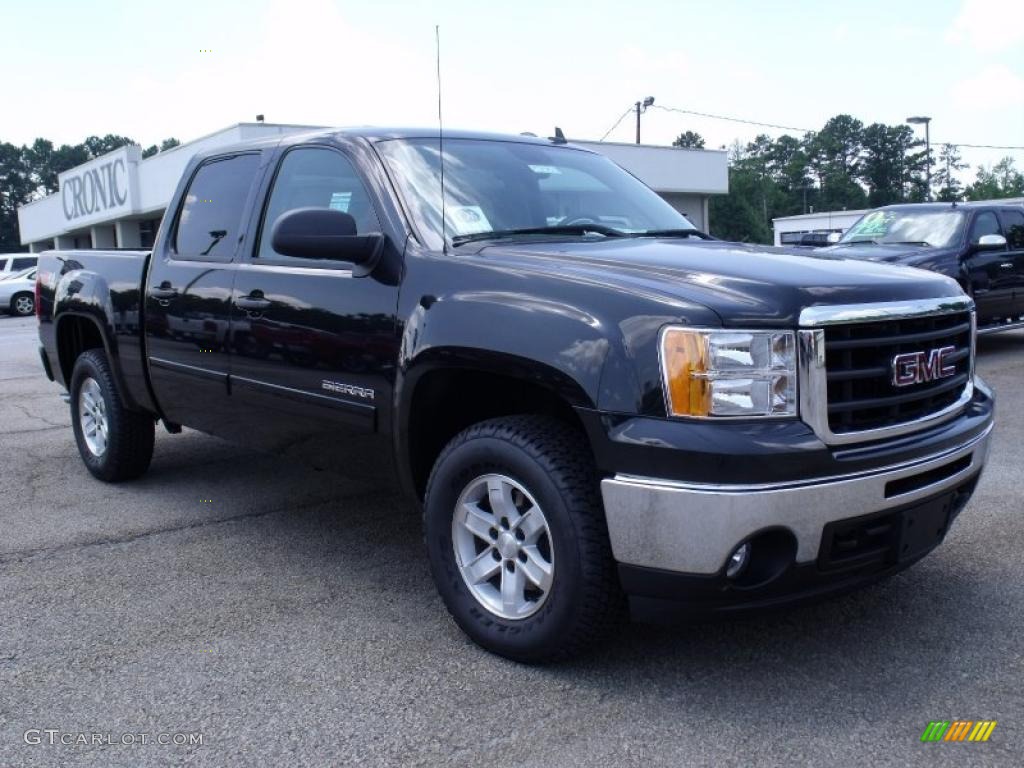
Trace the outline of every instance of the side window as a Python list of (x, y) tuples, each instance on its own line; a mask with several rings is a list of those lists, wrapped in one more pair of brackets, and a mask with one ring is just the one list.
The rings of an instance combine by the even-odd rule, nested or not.
[(259, 154), (245, 154), (209, 161), (200, 167), (189, 185), (176, 229), (175, 238), (176, 258), (190, 260), (230, 261), (241, 233), (243, 211), (260, 162)]
[(31, 267), (36, 265), (38, 259), (34, 257), (25, 257), (23, 258), (14, 258), (12, 266), (12, 271), (17, 271)]
[(996, 216), (993, 212), (985, 211), (976, 216), (971, 226), (969, 242), (976, 243), (981, 236), (991, 234), (1001, 234)]
[(0, 271), (4, 271), (7, 265), (7, 259), (0, 259)]
[(1024, 250), (1024, 212), (1008, 211), (1004, 211), (999, 214), (1002, 221), (1004, 235), (1008, 242), (1010, 248), (1016, 250)]
[(258, 254), (258, 258), (289, 258), (274, 251), (270, 242), (273, 225), (281, 215), (293, 209), (309, 207), (330, 208), (346, 212), (354, 218), (358, 235), (381, 231), (379, 222), (368, 194), (351, 163), (343, 154), (326, 148), (299, 148), (288, 152), (282, 161), (273, 186), (263, 219)]

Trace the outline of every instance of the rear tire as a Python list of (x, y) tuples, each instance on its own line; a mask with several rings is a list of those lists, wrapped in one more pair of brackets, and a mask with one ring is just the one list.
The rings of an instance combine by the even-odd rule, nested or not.
[(85, 351), (77, 360), (72, 373), (70, 390), (72, 424), (79, 452), (88, 470), (98, 479), (108, 482), (117, 482), (138, 478), (148, 469), (154, 449), (154, 420), (147, 414), (129, 410), (124, 407), (113, 373), (104, 352), (98, 349)]
[(10, 304), (10, 310), (12, 314), (23, 317), (33, 315), (35, 310), (35, 302), (34, 295), (30, 293), (24, 292), (13, 295)]
[[(430, 476), (425, 499), (425, 532), (432, 574), (440, 595), (459, 627), (484, 649), (520, 662), (541, 662), (574, 656), (605, 635), (623, 606), (598, 489), (598, 478), (584, 436), (570, 426), (537, 416), (513, 416), (479, 423), (458, 434), (441, 453)], [(476, 512), (467, 515), (467, 505)]]

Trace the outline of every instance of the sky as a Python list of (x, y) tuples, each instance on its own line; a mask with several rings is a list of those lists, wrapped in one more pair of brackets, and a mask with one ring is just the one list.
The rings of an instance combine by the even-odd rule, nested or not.
[[(900, 123), (909, 115), (931, 115), (931, 141), (1024, 146), (1024, 0), (858, 0), (854, 2), (783, 0), (540, 1), (248, 0), (244, 3), (90, 0), (35, 2), (0, 0), (0, 23), (8, 85), (0, 120), (0, 140), (22, 144), (41, 136), (58, 143), (77, 143), (90, 134), (124, 134), (147, 146), (173, 135), (184, 142), (264, 113), (268, 122), (326, 125), (436, 125), (438, 106), (434, 25), (440, 25), (443, 118), (446, 127), (551, 134), (557, 124), (572, 139), (600, 139), (636, 100), (653, 95), (657, 105), (815, 130), (837, 113), (850, 113), (864, 122)], [(685, 129), (700, 132), (710, 148), (786, 132), (651, 108), (642, 117), (642, 142), (665, 145)], [(967, 162), (991, 164), (1008, 153), (1024, 169), (1024, 151), (962, 149)], [(627, 114), (607, 140), (633, 142), (636, 118)]]

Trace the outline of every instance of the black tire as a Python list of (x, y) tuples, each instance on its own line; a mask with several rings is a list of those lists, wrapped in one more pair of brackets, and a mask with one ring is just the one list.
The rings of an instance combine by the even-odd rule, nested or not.
[(33, 315), (35, 311), (35, 299), (33, 294), (28, 292), (23, 292), (14, 295), (11, 299), (10, 306), (10, 310), (11, 314), (24, 317)]
[[(599, 493), (599, 482), (585, 437), (568, 425), (537, 416), (515, 416), (478, 423), (456, 436), (441, 453), (429, 478), (424, 507), (425, 531), (431, 571), (440, 594), (459, 627), (480, 646), (494, 653), (521, 662), (543, 662), (575, 656), (604, 635), (619, 616), (624, 604), (618, 582)], [(479, 477), (493, 473), (504, 475), (524, 487), (542, 508), (549, 527), (554, 566), (551, 589), (535, 613), (524, 618), (506, 619), (486, 607), (470, 591), (460, 571), (453, 544), (453, 516), (462, 493)]]
[[(154, 446), (154, 420), (148, 414), (127, 410), (124, 406), (113, 374), (104, 352), (98, 348), (85, 351), (77, 360), (72, 373), (70, 390), (72, 423), (78, 450), (88, 470), (98, 479), (108, 482), (119, 482), (140, 477), (149, 468)], [(83, 384), (90, 379), (98, 384), (106, 425), (106, 447), (97, 455), (88, 445), (83, 428), (80, 401)]]

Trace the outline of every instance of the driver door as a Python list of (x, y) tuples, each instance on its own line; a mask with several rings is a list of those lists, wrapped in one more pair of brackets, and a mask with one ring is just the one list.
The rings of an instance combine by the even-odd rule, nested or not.
[(975, 214), (969, 230), (968, 253), (964, 262), (971, 291), (976, 303), (979, 325), (986, 325), (997, 319), (1004, 319), (1013, 313), (1015, 276), (1013, 263), (1006, 248), (991, 250), (978, 250), (977, 245), (982, 236), (991, 234), (1002, 235), (997, 215), (992, 211), (981, 211)]

